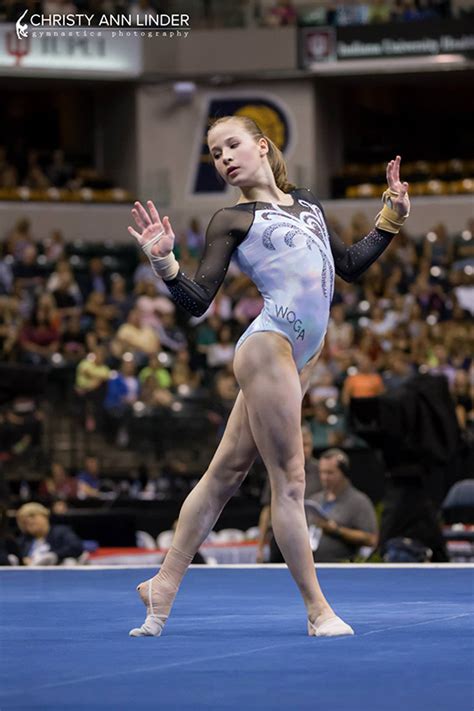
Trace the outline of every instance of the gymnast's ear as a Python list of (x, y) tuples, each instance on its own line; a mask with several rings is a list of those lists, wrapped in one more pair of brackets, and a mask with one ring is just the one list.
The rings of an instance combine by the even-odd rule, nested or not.
[(260, 153), (260, 157), (262, 157), (268, 154), (269, 152), (269, 147), (267, 139), (263, 137), (259, 138), (258, 143)]

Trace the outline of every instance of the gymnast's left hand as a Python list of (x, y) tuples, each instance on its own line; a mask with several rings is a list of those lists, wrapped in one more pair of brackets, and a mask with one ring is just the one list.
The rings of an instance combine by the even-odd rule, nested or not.
[(131, 212), (137, 226), (142, 232), (138, 232), (129, 225), (128, 231), (137, 241), (142, 248), (149, 242), (157, 238), (162, 234), (161, 238), (154, 243), (150, 250), (152, 256), (162, 258), (170, 254), (173, 248), (175, 239), (175, 235), (168, 217), (166, 215), (162, 221), (153, 202), (150, 199), (147, 203), (148, 212), (142, 204), (138, 201), (134, 203), (134, 207)]
[(395, 194), (390, 196), (391, 207), (398, 213), (400, 217), (404, 217), (410, 213), (410, 202), (408, 194), (408, 183), (400, 181), (400, 167), (401, 157), (396, 155), (396, 158), (388, 163), (386, 171), (387, 182), (390, 191)]

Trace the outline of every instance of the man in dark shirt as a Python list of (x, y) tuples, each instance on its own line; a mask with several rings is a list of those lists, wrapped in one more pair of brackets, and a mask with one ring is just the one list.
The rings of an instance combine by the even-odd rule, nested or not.
[(349, 479), (350, 462), (346, 453), (336, 448), (330, 448), (321, 455), (319, 461), (319, 473), (322, 487), (321, 491), (310, 497), (319, 508), (320, 514), (307, 508), (308, 521), (318, 529), (313, 539), (314, 561), (319, 562), (336, 562), (355, 558), (361, 547), (376, 547), (378, 540), (378, 530), (374, 506), (367, 495), (352, 486)]

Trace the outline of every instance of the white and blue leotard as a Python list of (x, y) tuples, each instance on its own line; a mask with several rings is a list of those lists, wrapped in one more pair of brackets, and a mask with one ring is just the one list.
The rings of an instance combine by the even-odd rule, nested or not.
[(264, 300), (264, 308), (238, 340), (237, 349), (253, 333), (261, 331), (276, 331), (290, 342), (296, 366), (299, 371), (322, 346), (327, 327), (336, 273), (347, 281), (353, 281), (375, 261), (390, 243), (392, 234), (376, 229), (351, 247), (347, 247), (338, 236), (329, 231), (321, 205), (307, 189), (297, 189), (290, 192), (294, 202), (290, 207), (260, 202), (243, 203), (221, 210), (214, 215), (207, 230), (205, 251), (193, 280), (180, 272), (175, 279), (166, 283), (174, 300), (194, 315), (202, 315), (207, 309), (224, 279), (233, 253), (242, 271), (255, 283)]

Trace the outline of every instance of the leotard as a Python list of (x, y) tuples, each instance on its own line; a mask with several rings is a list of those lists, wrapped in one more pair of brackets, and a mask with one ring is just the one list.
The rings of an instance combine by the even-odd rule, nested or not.
[(174, 300), (193, 315), (201, 315), (206, 311), (225, 277), (232, 255), (236, 258), (241, 269), (256, 285), (264, 300), (263, 310), (242, 335), (236, 345), (237, 350), (252, 333), (263, 331), (277, 332), (290, 342), (296, 367), (299, 371), (322, 346), (327, 327), (334, 288), (335, 273), (347, 281), (354, 281), (377, 259), (390, 243), (394, 235), (375, 228), (357, 243), (349, 247), (328, 228), (322, 206), (309, 190), (297, 189), (290, 192), (294, 203), (289, 206), (259, 202), (242, 203), (219, 211), (212, 218), (207, 231), (205, 249), (195, 276), (191, 279), (180, 271), (174, 280), (165, 281)]

